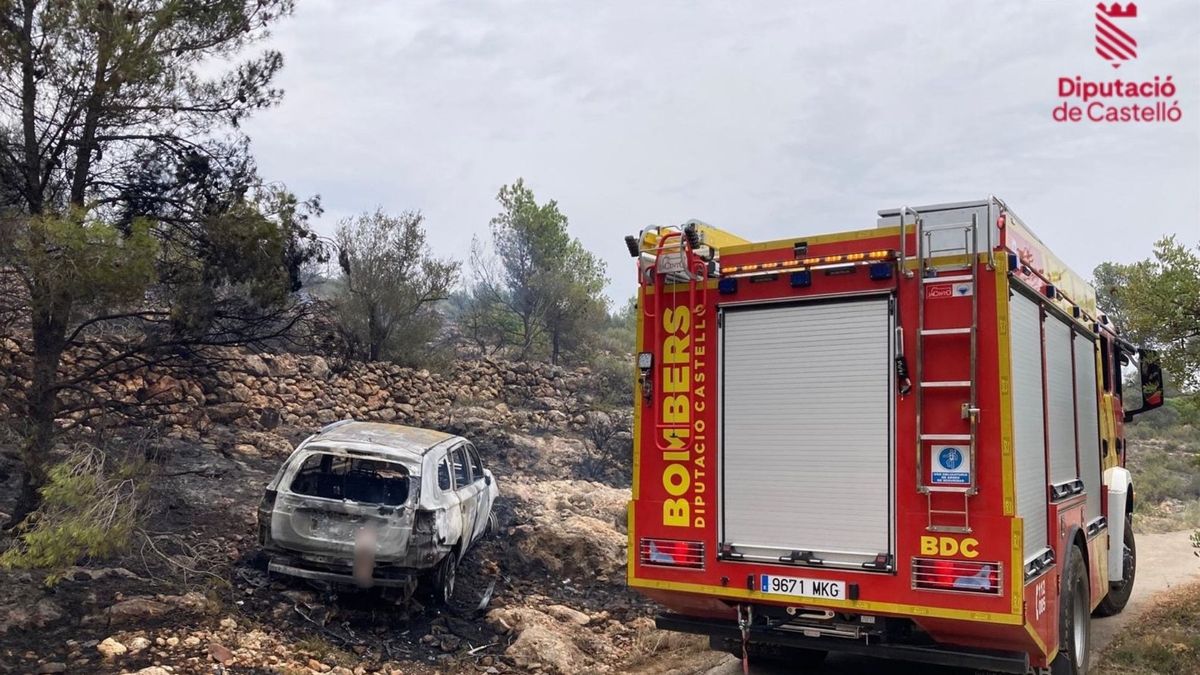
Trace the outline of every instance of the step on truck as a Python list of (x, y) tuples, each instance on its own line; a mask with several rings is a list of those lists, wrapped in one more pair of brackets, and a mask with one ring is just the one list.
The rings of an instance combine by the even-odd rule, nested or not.
[(709, 636), (713, 646), (744, 658), (783, 657), (793, 664), (813, 663), (836, 651), (1013, 673), (1086, 673), (1092, 616), (1120, 613), (1132, 591), (1137, 563), (1131, 521), (1137, 491), (1125, 466), (1124, 422), (1163, 403), (1162, 375), (1155, 352), (1132, 345), (1097, 307), (1095, 290), (1061, 262), (999, 198), (980, 201), (883, 210), (873, 228), (753, 243), (695, 220), (672, 227), (651, 227), (625, 238), (639, 277), (633, 490), (629, 513), (628, 584), (666, 608), (656, 619), (660, 628)]

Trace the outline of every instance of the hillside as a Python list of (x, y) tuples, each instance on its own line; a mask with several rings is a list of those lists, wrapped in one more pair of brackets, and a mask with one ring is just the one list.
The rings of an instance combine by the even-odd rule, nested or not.
[[(0, 627), (4, 648), (0, 669), (13, 672), (210, 673), (217, 662), (241, 672), (540, 672), (614, 671), (651, 641), (650, 607), (623, 587), (628, 466), (614, 457), (628, 458), (628, 420), (596, 409), (588, 370), (482, 361), (459, 362), (448, 376), (380, 364), (356, 365), (337, 373), (320, 357), (238, 355), (227, 368), (193, 380), (146, 376), (119, 383), (131, 397), (148, 390), (172, 402), (152, 426), (106, 435), (109, 448), (124, 445), (153, 458), (154, 472), (147, 502), (148, 517), (132, 551), (113, 559), (89, 562), (69, 570), (57, 585), (45, 587), (41, 572), (0, 572), (0, 581), (12, 590), (0, 604)], [(257, 551), (255, 512), (264, 485), (294, 444), (325, 422), (349, 416), (446, 429), (473, 439), (500, 486), (501, 533), (467, 554), (453, 607), (443, 612), (416, 604), (401, 606), (379, 594), (323, 591), (298, 581), (267, 576)], [(12, 498), (17, 475), (12, 460), (4, 457), (4, 498)]]

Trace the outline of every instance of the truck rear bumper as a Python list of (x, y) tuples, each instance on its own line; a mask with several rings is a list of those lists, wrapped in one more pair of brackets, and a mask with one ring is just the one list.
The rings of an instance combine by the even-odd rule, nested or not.
[[(750, 641), (757, 643), (862, 655), (870, 657), (1010, 673), (1028, 673), (1030, 665), (1028, 656), (1022, 652), (979, 650), (956, 647), (905, 645), (901, 644), (871, 643), (860, 640), (804, 636), (800, 634), (755, 625), (750, 628)], [(674, 614), (663, 614), (656, 617), (656, 626), (661, 629), (741, 641), (742, 633), (735, 622), (691, 617)]]

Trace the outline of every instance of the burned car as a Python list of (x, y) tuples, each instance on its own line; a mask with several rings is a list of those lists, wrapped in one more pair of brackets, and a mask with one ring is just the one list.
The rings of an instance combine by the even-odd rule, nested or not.
[(345, 420), (328, 425), (296, 447), (269, 483), (258, 509), (259, 540), (271, 572), (320, 582), (401, 588), (408, 594), (423, 586), (427, 598), (446, 603), (453, 592), (457, 565), (472, 545), (498, 526), (492, 509), (498, 494), (495, 478), (482, 464), (474, 446), (466, 439), (437, 431), (396, 425)]

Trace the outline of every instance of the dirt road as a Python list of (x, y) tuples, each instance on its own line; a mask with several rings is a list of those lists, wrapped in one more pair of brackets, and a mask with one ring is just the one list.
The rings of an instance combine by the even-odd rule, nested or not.
[[(1185, 583), (1200, 580), (1200, 560), (1193, 556), (1188, 531), (1161, 534), (1139, 534), (1137, 539), (1138, 555), (1138, 570), (1134, 593), (1125, 611), (1118, 616), (1092, 620), (1093, 658), (1110, 643), (1122, 626), (1136, 619), (1141, 613), (1154, 604), (1154, 595)], [(867, 658), (831, 655), (822, 669), (813, 675), (847, 675), (863, 673), (874, 675), (959, 675), (970, 671), (881, 661)], [(669, 670), (654, 669), (658, 672), (699, 673), (706, 675), (742, 675), (741, 662), (733, 657), (722, 657), (709, 653), (684, 657)], [(786, 668), (757, 666), (750, 672), (762, 675), (791, 675), (797, 671)]]

